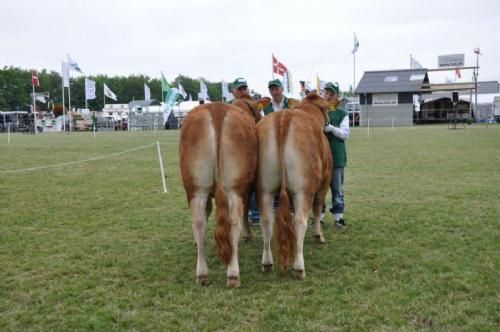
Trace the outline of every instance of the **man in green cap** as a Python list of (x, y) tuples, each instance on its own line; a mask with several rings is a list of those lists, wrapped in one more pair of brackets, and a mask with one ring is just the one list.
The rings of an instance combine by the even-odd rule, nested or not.
[(243, 78), (239, 77), (241, 78), (236, 78), (232, 85), (232, 93), (235, 99), (236, 98), (240, 98), (249, 93), (248, 90), (248, 86), (247, 81)]
[(329, 210), (334, 214), (335, 225), (339, 228), (345, 228), (346, 226), (343, 216), (344, 212), (344, 192), (343, 188), (344, 182), (344, 167), (346, 166), (347, 158), (345, 142), (348, 138), (350, 133), (349, 126), (349, 120), (348, 113), (343, 109), (338, 107), (339, 103), (339, 88), (338, 84), (334, 84), (329, 81), (325, 86), (324, 98), (331, 104), (329, 111), (329, 123), (324, 127), (324, 131), (327, 137), (333, 156), (333, 163), (332, 178), (330, 186), (332, 193), (332, 208)]
[(283, 87), (282, 83), (279, 79), (275, 79), (268, 82), (268, 86), (269, 92), (272, 98), (271, 102), (263, 111), (265, 116), (273, 112), (280, 111), (289, 107), (288, 102), (288, 98), (285, 97), (283, 93)]

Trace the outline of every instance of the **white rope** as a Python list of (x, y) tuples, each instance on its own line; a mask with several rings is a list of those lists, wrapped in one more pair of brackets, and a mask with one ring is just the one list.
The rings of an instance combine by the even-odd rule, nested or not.
[(64, 166), (77, 164), (103, 159), (112, 157), (131, 152), (146, 148), (157, 144), (156, 142), (134, 148), (106, 155), (94, 157), (88, 159), (76, 161), (62, 163), (35, 167), (20, 169), (0, 171), (0, 174), (8, 174), (26, 172), (45, 169)]

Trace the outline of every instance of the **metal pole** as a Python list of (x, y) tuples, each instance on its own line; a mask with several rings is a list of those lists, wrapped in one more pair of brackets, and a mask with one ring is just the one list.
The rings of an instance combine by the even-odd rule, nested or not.
[(479, 64), (478, 66), (479, 56), (479, 52), (477, 52), (476, 55), (476, 68), (474, 71), (474, 79), (475, 91), (475, 95), (474, 110), (476, 117), (478, 116), (477, 101), (477, 89), (478, 85), (477, 82), (478, 72)]
[(353, 63), (354, 63), (353, 66), (353, 91), (354, 91), (356, 87), (355, 83), (356, 85), (356, 52), (354, 52), (353, 55), (354, 60)]
[(35, 136), (37, 134), (36, 121), (36, 109), (35, 92), (35, 88), (33, 83), (32, 82), (33, 100), (33, 108), (34, 126), (34, 132)]
[(274, 55), (272, 52), (272, 78), (274, 81)]
[(367, 118), (367, 137), (371, 136), (370, 135), (370, 122), (368, 106), (367, 98), (367, 94), (365, 94), (365, 102)]
[(65, 132), (65, 103), (64, 78), (64, 74), (65, 70), (64, 66), (65, 66), (64, 62), (62, 60), (62, 71), (61, 75), (62, 81), (62, 98), (63, 116), (63, 122), (62, 129), (63, 127), (63, 132)]
[(71, 102), (70, 85), (70, 73), (68, 78), (69, 82), (68, 91), (68, 98), (69, 120), (69, 132), (73, 131), (72, 130), (72, 117)]
[(10, 123), (9, 121), (7, 128), (8, 126), (8, 143), (10, 143)]
[(469, 107), (469, 116), (472, 121), (472, 89), (470, 89)]
[(160, 166), (162, 181), (163, 187), (163, 191), (164, 193), (168, 193), (164, 172), (163, 162), (162, 159), (161, 154), (159, 141), (157, 141), (157, 145), (158, 157)]

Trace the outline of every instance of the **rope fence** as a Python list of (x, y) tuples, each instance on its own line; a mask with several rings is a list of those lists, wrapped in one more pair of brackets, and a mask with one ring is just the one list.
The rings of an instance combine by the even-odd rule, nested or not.
[(53, 168), (79, 164), (99, 160), (116, 157), (117, 156), (152, 147), (152, 146), (156, 146), (158, 154), (158, 159), (160, 167), (160, 172), (162, 181), (163, 191), (164, 193), (168, 193), (166, 182), (166, 177), (164, 172), (163, 163), (163, 159), (161, 153), (160, 146), (160, 142), (156, 140), (156, 142), (117, 152), (116, 152), (110, 154), (93, 157), (86, 159), (80, 160), (40, 166), (26, 168), (5, 170), (1, 170), (0, 174), (11, 174), (36, 171)]

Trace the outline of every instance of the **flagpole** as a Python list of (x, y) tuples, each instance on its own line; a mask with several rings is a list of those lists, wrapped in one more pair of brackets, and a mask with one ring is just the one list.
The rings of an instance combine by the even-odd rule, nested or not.
[(68, 90), (68, 105), (69, 111), (68, 115), (69, 119), (69, 132), (73, 131), (72, 130), (72, 124), (71, 126), (72, 118), (71, 101), (70, 87), (71, 83), (70, 78), (70, 71), (71, 73), (70, 69), (68, 72), (68, 79), (69, 83)]
[(62, 128), (65, 133), (65, 99), (64, 74), (65, 69), (64, 68), (64, 62), (65, 61), (61, 60), (61, 64), (62, 64), (61, 68), (62, 70), (61, 74), (62, 82), (62, 97), (63, 115), (63, 123)]
[(353, 60), (354, 65), (352, 66), (354, 66), (353, 71), (353, 88), (355, 91), (356, 85), (356, 51), (355, 53), (354, 51), (353, 56), (354, 62)]
[(353, 88), (355, 91), (356, 87), (356, 60), (357, 44), (357, 40), (355, 32), (354, 34), (354, 41), (353, 58)]
[(36, 109), (35, 92), (35, 87), (33, 81), (33, 71), (32, 73), (32, 87), (33, 95), (32, 93), (33, 99), (33, 106), (34, 124), (34, 132), (35, 136), (37, 134), (36, 121)]
[(272, 78), (274, 81), (274, 55), (272, 52)]

